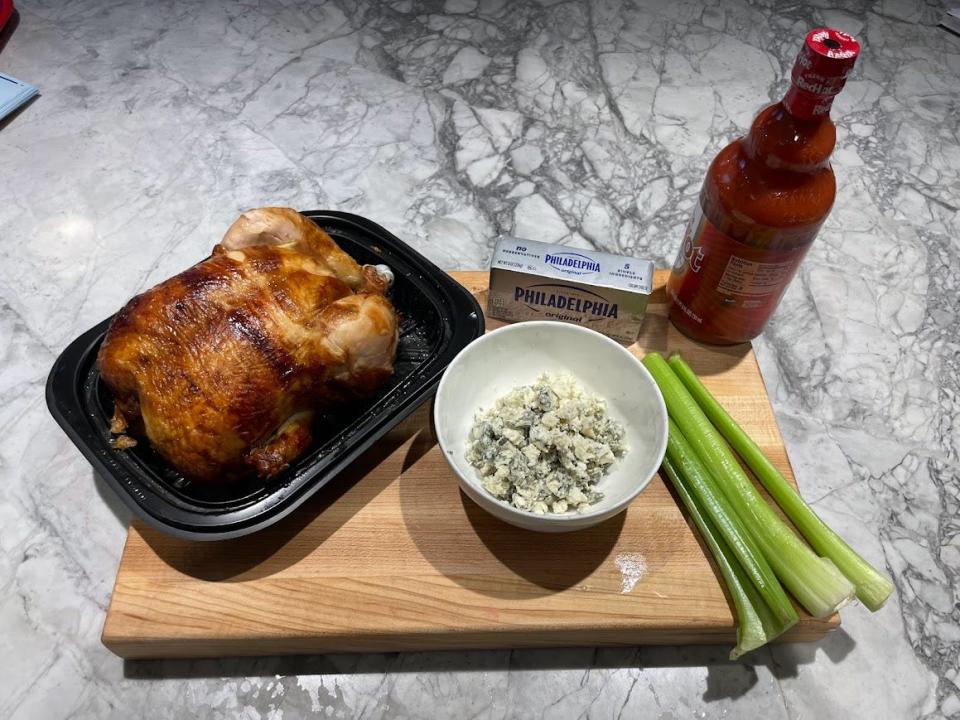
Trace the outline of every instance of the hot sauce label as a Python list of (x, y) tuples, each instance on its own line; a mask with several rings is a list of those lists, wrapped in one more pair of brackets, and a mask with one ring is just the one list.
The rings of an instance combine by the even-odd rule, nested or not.
[(746, 244), (732, 238), (720, 231), (704, 215), (698, 203), (681, 245), (667, 289), (672, 300), (686, 316), (699, 325), (714, 324), (709, 321), (724, 315), (724, 325), (733, 324), (744, 330), (755, 325), (759, 329), (772, 312), (809, 247), (806, 242), (802, 247), (783, 250), (773, 250)]
[(735, 255), (731, 255), (717, 286), (719, 292), (733, 295), (754, 296), (763, 296), (778, 292), (784, 283), (790, 276), (796, 264), (789, 261), (774, 263), (754, 262)]

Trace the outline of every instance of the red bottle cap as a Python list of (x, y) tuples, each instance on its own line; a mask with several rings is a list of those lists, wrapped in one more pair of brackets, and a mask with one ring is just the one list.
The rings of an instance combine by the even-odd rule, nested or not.
[(819, 28), (809, 32), (798, 55), (792, 71), (792, 86), (784, 101), (788, 111), (800, 117), (809, 118), (828, 113), (834, 96), (841, 90), (860, 52), (860, 44), (849, 34), (830, 28)]

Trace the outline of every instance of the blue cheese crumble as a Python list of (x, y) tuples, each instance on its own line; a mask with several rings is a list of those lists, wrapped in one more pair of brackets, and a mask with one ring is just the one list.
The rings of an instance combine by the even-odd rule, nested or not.
[(584, 512), (603, 497), (595, 485), (626, 452), (623, 427), (607, 415), (606, 403), (598, 396), (586, 393), (572, 376), (544, 374), (533, 384), (518, 387), (495, 401), (493, 406), (477, 414), (468, 437), (466, 459), (478, 471), (483, 487), (492, 495), (516, 507), (536, 514)]

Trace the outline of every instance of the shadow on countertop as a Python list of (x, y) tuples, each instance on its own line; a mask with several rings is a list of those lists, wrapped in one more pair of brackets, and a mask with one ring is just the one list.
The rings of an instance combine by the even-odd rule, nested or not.
[(0, 132), (10, 125), (34, 103), (42, 96), (38, 93), (11, 112), (0, 120)]
[(243, 658), (172, 660), (124, 660), (124, 678), (140, 680), (258, 677), (271, 678), (278, 676), (315, 675), (470, 672), (539, 671), (587, 669), (649, 669), (706, 667), (707, 677), (702, 699), (707, 702), (741, 697), (759, 682), (757, 667), (766, 667), (776, 679), (798, 677), (800, 666), (815, 662), (818, 650), (834, 665), (838, 664), (856, 647), (853, 638), (841, 627), (818, 642), (768, 646), (736, 661), (728, 660), (729, 646), (678, 646), (626, 648), (582, 648), (380, 653)]

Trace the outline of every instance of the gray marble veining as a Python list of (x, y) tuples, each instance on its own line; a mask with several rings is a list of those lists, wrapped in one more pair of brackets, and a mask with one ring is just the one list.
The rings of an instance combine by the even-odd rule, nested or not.
[[(940, 718), (960, 716), (960, 456), (958, 293), (960, 238), (960, 39), (937, 27), (944, 5), (916, 0), (789, 3), (764, 2), (458, 0), (312, 3), (289, 0), (172, 2), (20, 0), (21, 24), (0, 54), (0, 70), (38, 84), (43, 95), (0, 129), (0, 629), (0, 718), (290, 718), (313, 713), (321, 717), (632, 718)], [(262, 204), (337, 208), (369, 215), (449, 269), (483, 267), (497, 232), (648, 256), (664, 266), (671, 261), (709, 160), (766, 102), (779, 98), (803, 33), (823, 23), (857, 34), (865, 53), (835, 108), (839, 193), (835, 210), (757, 349), (802, 490), (826, 519), (894, 577), (898, 593), (879, 614), (848, 608), (842, 629), (816, 645), (778, 646), (732, 664), (723, 649), (685, 648), (415, 654), (123, 664), (98, 639), (128, 516), (45, 412), (42, 386), (54, 357), (74, 336), (117, 309), (128, 297), (201, 258), (240, 210)]]

